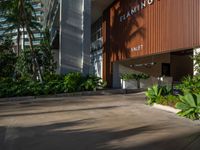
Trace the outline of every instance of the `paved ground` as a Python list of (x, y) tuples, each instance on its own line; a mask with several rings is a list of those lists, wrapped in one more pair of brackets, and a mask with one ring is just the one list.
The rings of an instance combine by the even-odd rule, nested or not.
[[(57, 101), (25, 102), (17, 103), (0, 103), (0, 150), (200, 150), (200, 121), (195, 122), (185, 119), (179, 117), (174, 114), (152, 108), (144, 104), (144, 98), (143, 94), (131, 94), (129, 95), (95, 96), (89, 97), (56, 98)], [(63, 101), (59, 100), (66, 99)]]

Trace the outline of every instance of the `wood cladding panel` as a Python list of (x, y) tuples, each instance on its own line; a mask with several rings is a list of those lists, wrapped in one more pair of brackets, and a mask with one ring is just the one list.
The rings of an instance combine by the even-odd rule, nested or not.
[[(120, 16), (127, 13), (130, 9), (136, 6), (145, 0), (117, 0), (104, 12), (104, 24), (106, 21), (106, 25), (103, 25), (104, 53), (104, 70), (105, 74), (109, 75), (112, 71), (111, 63), (119, 60), (124, 60), (129, 58), (133, 58), (156, 54), (193, 48), (200, 47), (200, 0), (154, 0), (153, 4), (149, 5), (132, 16), (128, 17), (124, 22), (120, 22)], [(138, 46), (139, 44), (144, 46), (138, 51), (131, 51), (130, 49)], [(105, 66), (108, 62), (110, 65)]]
[[(109, 9), (110, 11), (109, 15), (110, 19), (110, 34), (108, 39), (110, 39), (110, 50), (113, 61), (118, 60), (125, 59), (130, 57), (133, 58), (135, 57), (160, 53), (196, 47), (200, 46), (199, 33), (200, 22), (199, 24), (200, 13), (199, 12), (200, 4), (199, 0), (155, 0), (154, 3), (148, 6), (139, 12), (134, 16), (129, 17), (126, 21), (120, 22), (120, 17), (119, 12), (123, 12), (125, 15), (131, 7), (131, 5), (134, 6), (135, 0), (130, 0), (122, 1), (122, 0), (117, 2)], [(132, 47), (136, 46), (142, 44), (144, 49), (138, 52), (126, 52)], [(132, 38), (130, 34), (139, 29), (144, 30), (143, 36), (141, 36), (139, 31)], [(135, 28), (137, 23), (137, 29)]]

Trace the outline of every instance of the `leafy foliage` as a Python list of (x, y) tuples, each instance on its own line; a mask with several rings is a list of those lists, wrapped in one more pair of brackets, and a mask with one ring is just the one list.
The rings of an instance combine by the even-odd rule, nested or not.
[(133, 75), (131, 74), (125, 73), (127, 74), (122, 74), (121, 77), (122, 80), (127, 81), (128, 81), (133, 79)]
[(121, 79), (122, 79), (126, 81), (131, 80), (135, 80), (146, 79), (150, 78), (148, 77), (150, 76), (143, 73), (138, 74), (130, 73), (125, 73), (127, 74), (123, 74), (121, 75)]
[(82, 77), (81, 73), (75, 72), (74, 73), (70, 73), (65, 76), (64, 83), (66, 91), (67, 92), (71, 92), (80, 91), (81, 89), (80, 85), (82, 84), (83, 80), (83, 75)]
[(133, 79), (137, 80), (144, 79), (148, 79), (149, 77), (149, 75), (142, 73), (138, 74), (133, 74)]
[(80, 73), (70, 73), (66, 75), (66, 76), (54, 74), (48, 74), (44, 75), (44, 82), (42, 83), (35, 81), (28, 77), (22, 77), (16, 80), (15, 80), (11, 78), (0, 78), (0, 97), (4, 97), (23, 96), (35, 96), (42, 95), (55, 94), (67, 92), (89, 91), (105, 88), (106, 84), (106, 83), (102, 81), (102, 79), (98, 77), (91, 75), (89, 75), (85, 77)]
[(175, 107), (176, 104), (178, 104), (176, 103), (180, 101), (178, 97), (179, 96), (177, 96), (170, 94), (169, 95), (163, 96), (161, 96), (158, 100), (157, 98), (156, 103), (168, 106)]
[(86, 77), (85, 78), (82, 84), (81, 85), (82, 89), (86, 90), (87, 91), (93, 91), (91, 90), (96, 91), (98, 89), (104, 88), (106, 86), (106, 82), (103, 82), (101, 78), (93, 75), (89, 75)]
[[(4, 0), (0, 2), (1, 3), (0, 10), (0, 17), (4, 18), (2, 24), (9, 25), (6, 30), (5, 29), (4, 35), (8, 34), (12, 36), (16, 36), (14, 33), (17, 31), (17, 53), (18, 57), (20, 54), (20, 50), (19, 46), (21, 35), (24, 39), (25, 38), (25, 34), (27, 34), (29, 39), (30, 52), (32, 67), (32, 75), (36, 81), (37, 77), (39, 77), (40, 81), (42, 82), (42, 75), (40, 67), (38, 61), (37, 53), (34, 46), (33, 45), (33, 40), (35, 39), (34, 34), (35, 30), (40, 32), (42, 25), (37, 21), (37, 17), (31, 1), (29, 0), (14, 0), (10, 1)], [(24, 46), (24, 41), (23, 44)]]
[(41, 41), (40, 46), (39, 45), (36, 49), (36, 52), (38, 59), (39, 64), (42, 69), (42, 72), (45, 74), (51, 73), (49, 74), (55, 73), (55, 69), (57, 68), (56, 63), (54, 60), (53, 53), (50, 42), (50, 37), (49, 30), (47, 27), (43, 32), (43, 37)]
[(142, 73), (138, 74), (130, 73), (132, 74), (123, 74), (121, 75), (121, 79), (125, 81), (134, 80), (138, 81), (137, 82), (137, 88), (140, 89), (140, 80), (143, 79), (148, 79), (149, 77), (150, 76)]
[(183, 79), (181, 84), (177, 86), (178, 89), (182, 91), (182, 93), (188, 93), (188, 92), (200, 94), (200, 75), (198, 75), (193, 77), (189, 76), (188, 76)]
[(13, 44), (11, 39), (8, 37), (6, 37), (0, 41), (1, 45), (0, 43), (0, 67), (1, 65), (0, 70), (0, 77), (12, 77), (14, 75), (15, 65), (17, 58), (16, 54), (13, 52), (12, 48)]
[(46, 95), (51, 94), (64, 93), (65, 89), (64, 84), (64, 77), (63, 75), (53, 74), (47, 74), (45, 75), (44, 76), (44, 83), (45, 87), (44, 88), (45, 93), (44, 94)]
[(64, 83), (66, 92), (84, 91), (90, 91), (103, 88), (106, 86), (106, 83), (102, 81), (102, 79), (96, 76), (92, 75), (84, 76), (80, 73), (74, 72), (75, 73), (70, 73), (65, 76)]
[(162, 92), (162, 88), (161, 88), (157, 85), (152, 86), (154, 87), (148, 88), (148, 89), (146, 93), (147, 99), (148, 99), (147, 103), (150, 105), (154, 103), (159, 99), (160, 99)]
[(23, 78), (32, 78), (33, 80), (33, 71), (32, 66), (33, 68), (33, 63), (32, 63), (33, 61), (31, 56), (30, 49), (24, 49), (20, 54), (17, 60), (16, 65), (16, 69), (17, 75)]
[(162, 96), (166, 96), (171, 95), (173, 91), (172, 86), (167, 85), (165, 86), (161, 86), (162, 90)]
[(188, 118), (193, 120), (200, 119), (200, 95), (198, 94), (185, 93), (182, 97), (182, 95), (179, 95), (179, 98), (181, 102), (179, 102), (176, 104), (176, 108), (181, 110), (178, 114), (181, 116)]
[(196, 52), (196, 53), (193, 57), (193, 59), (195, 63), (194, 64), (194, 68), (197, 73), (197, 75), (200, 75), (200, 52)]
[(165, 103), (164, 101), (165, 99), (167, 104), (168, 102), (166, 101), (170, 101), (169, 98), (172, 98), (176, 100), (176, 98), (171, 95), (172, 93), (172, 87), (168, 86), (163, 86), (153, 85), (153, 87), (149, 88), (148, 89), (146, 93), (147, 99), (147, 103), (150, 105), (154, 103)]

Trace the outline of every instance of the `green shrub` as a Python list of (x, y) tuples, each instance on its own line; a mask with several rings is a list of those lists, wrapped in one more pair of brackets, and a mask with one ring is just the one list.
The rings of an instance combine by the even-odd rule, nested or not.
[(182, 97), (182, 95), (179, 95), (180, 103), (179, 101), (176, 105), (176, 108), (181, 110), (178, 114), (181, 116), (188, 118), (193, 120), (200, 119), (200, 95), (198, 94), (185, 93)]
[[(172, 93), (172, 87), (170, 86), (162, 86), (154, 85), (153, 87), (149, 88), (148, 89), (146, 93), (147, 99), (147, 103), (150, 105), (154, 103), (165, 104), (169, 104), (167, 103), (172, 104), (170, 103), (174, 104), (176, 101), (174, 103), (173, 99), (177, 100), (178, 99), (174, 97), (176, 96), (171, 95)], [(172, 99), (172, 100), (170, 99), (171, 97)]]
[(54, 74), (48, 74), (50, 73), (46, 74), (43, 76), (44, 83), (45, 82), (54, 81), (63, 82), (64, 80), (64, 75), (56, 74), (52, 73)]
[(11, 77), (14, 75), (16, 60), (17, 62), (17, 57), (15, 53), (13, 51), (13, 46), (14, 42), (13, 44), (12, 39), (13, 38), (6, 36), (2, 38), (0, 38), (0, 77), (5, 77), (3, 78)]
[(136, 74), (132, 73), (129, 74), (123, 74), (121, 75), (121, 79), (125, 81), (134, 80), (138, 81), (137, 82), (137, 88), (140, 89), (140, 80), (143, 79), (148, 79), (149, 77), (150, 76), (143, 73)]
[(83, 82), (84, 78), (81, 73), (75, 72), (74, 73), (70, 73), (65, 76), (64, 81), (65, 91), (68, 92), (72, 92), (81, 91), (81, 85)]
[(29, 81), (23, 80), (14, 80), (11, 78), (3, 78), (5, 79), (1, 79), (0, 84), (0, 97), (8, 97), (19, 96), (23, 96), (30, 95), (31, 91), (29, 89)]
[(106, 85), (106, 83), (102, 81), (102, 80), (101, 78), (94, 75), (90, 75), (86, 77), (81, 86), (83, 90), (90, 91), (94, 90), (95, 92), (95, 90), (104, 88)]
[(184, 77), (181, 84), (177, 86), (177, 89), (181, 90), (183, 94), (184, 93), (189, 93), (187, 92), (192, 93), (196, 94), (194, 93), (200, 94), (200, 77), (199, 75), (197, 76), (192, 77), (190, 76)]
[(166, 96), (171, 95), (173, 91), (172, 86), (170, 86), (166, 85), (166, 86), (159, 87), (162, 88), (162, 96)]
[(125, 73), (127, 74), (122, 74), (121, 77), (122, 80), (126, 81), (133, 80), (133, 74), (131, 74)]
[(133, 74), (133, 79), (138, 80), (144, 79), (148, 79), (149, 77), (149, 75), (142, 73), (138, 74)]
[(176, 103), (180, 101), (178, 97), (178, 96), (173, 95), (169, 94), (171, 95), (161, 96), (158, 100), (157, 98), (156, 103), (168, 106), (175, 107), (176, 104), (178, 104)]
[(45, 95), (52, 94), (64, 93), (65, 92), (64, 83), (63, 81), (50, 81), (46, 83), (44, 87), (44, 93)]
[(28, 77), (20, 78), (16, 80), (14, 80), (11, 78), (0, 78), (0, 97), (5, 97), (24, 96), (37, 96), (42, 95), (55, 94), (67, 92), (88, 91), (92, 90), (101, 89), (105, 87), (106, 86), (105, 82), (103, 82), (101, 78), (91, 75), (89, 75), (85, 77), (83, 75), (79, 73), (70, 73), (65, 76), (54, 74), (46, 74), (44, 77), (44, 82), (42, 83), (38, 82), (40, 81), (35, 81)]
[(124, 81), (133, 80), (147, 79), (149, 78), (149, 75), (142, 73), (137, 74), (131, 73), (126, 73), (121, 75), (121, 79), (126, 80)]
[(15, 53), (1, 53), (0, 51), (0, 67), (1, 65), (0, 70), (0, 77), (12, 77), (14, 74), (15, 66), (16, 60), (17, 62), (17, 57)]
[(44, 93), (45, 95), (52, 94), (64, 93), (65, 89), (64, 81), (64, 77), (63, 75), (53, 74), (46, 74), (44, 77)]
[(12, 94), (12, 92), (10, 92), (10, 90), (12, 87), (12, 85), (11, 85), (13, 81), (11, 78), (1, 78), (0, 81), (0, 97), (5, 97), (7, 95)]
[(147, 98), (147, 102), (150, 106), (151, 105), (157, 101), (157, 100), (161, 98), (162, 91), (162, 87), (161, 89), (158, 85), (153, 85), (153, 87), (149, 88), (148, 89), (146, 93)]

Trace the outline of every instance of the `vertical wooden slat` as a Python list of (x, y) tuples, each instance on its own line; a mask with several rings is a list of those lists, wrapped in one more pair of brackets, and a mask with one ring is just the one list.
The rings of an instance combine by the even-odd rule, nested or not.
[[(145, 36), (143, 37), (138, 36), (131, 38), (129, 37), (129, 33), (124, 34), (125, 30), (130, 27), (129, 21), (135, 17), (133, 17), (121, 23), (118, 19), (112, 19), (114, 18), (119, 18), (118, 13), (126, 13), (131, 6), (135, 6), (131, 3), (136, 0), (116, 0), (106, 11), (110, 13), (104, 13), (104, 15), (110, 15), (108, 16), (104, 16), (105, 20), (110, 23), (106, 25), (108, 26), (103, 25), (104, 41), (105, 46), (104, 47), (105, 56), (102, 58), (106, 59), (104, 65), (104, 72), (110, 72), (103, 75), (108, 77), (111, 72), (112, 68), (111, 63), (117, 60), (124, 60), (128, 58), (133, 58), (156, 54), (188, 49), (196, 47), (200, 47), (200, 0), (155, 0), (154, 4), (150, 5), (143, 10), (143, 20), (137, 18), (139, 27), (143, 26)], [(130, 48), (138, 45), (138, 41), (141, 41), (141, 44), (144, 45), (144, 49), (138, 52), (127, 52)], [(111, 9), (118, 5), (119, 5), (119, 11), (121, 12), (113, 11), (116, 9)], [(110, 25), (116, 25), (120, 27), (120, 28), (113, 26)], [(106, 65), (106, 63), (110, 63), (110, 66)], [(133, 29), (135, 26), (133, 23)], [(129, 32), (132, 32), (131, 28)]]

